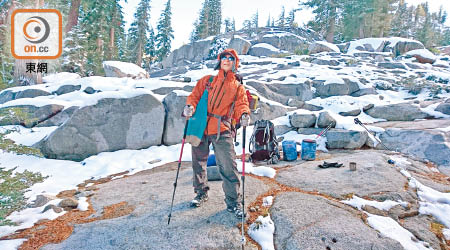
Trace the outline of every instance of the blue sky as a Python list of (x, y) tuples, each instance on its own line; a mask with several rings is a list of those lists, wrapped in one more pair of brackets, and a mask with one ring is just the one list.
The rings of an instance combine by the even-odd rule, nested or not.
[[(269, 15), (276, 18), (280, 15), (282, 7), (284, 5), (287, 14), (291, 9), (298, 8), (299, 0), (222, 0), (222, 13), (223, 19), (228, 18), (235, 18), (236, 24), (236, 28), (240, 29), (244, 20), (249, 19), (257, 10), (259, 13), (259, 26), (265, 26)], [(172, 43), (172, 50), (178, 48), (184, 44), (189, 42), (189, 36), (193, 28), (194, 21), (198, 18), (198, 14), (204, 0), (171, 0), (172, 10), (172, 26), (174, 30), (174, 40)], [(140, 0), (127, 0), (127, 3), (123, 0), (120, 2), (123, 7), (127, 30), (132, 21), (135, 10)], [(151, 18), (150, 23), (155, 28), (161, 12), (164, 8), (167, 0), (151, 0)], [(450, 14), (450, 0), (428, 0), (431, 11), (437, 11), (442, 4), (445, 10)], [(296, 22), (301, 25), (312, 19), (313, 16), (310, 10), (303, 10), (296, 13)], [(416, 5), (427, 0), (406, 0), (407, 3)], [(450, 25), (450, 16), (447, 21), (447, 25)]]

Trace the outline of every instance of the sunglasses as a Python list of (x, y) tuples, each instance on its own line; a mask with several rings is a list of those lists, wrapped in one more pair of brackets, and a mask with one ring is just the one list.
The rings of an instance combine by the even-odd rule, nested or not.
[(235, 60), (234, 57), (221, 57), (221, 60), (224, 61), (224, 60), (233, 61)]

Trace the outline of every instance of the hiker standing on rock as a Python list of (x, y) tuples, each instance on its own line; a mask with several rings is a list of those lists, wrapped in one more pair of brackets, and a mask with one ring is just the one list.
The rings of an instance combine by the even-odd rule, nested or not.
[(192, 143), (192, 153), (193, 185), (196, 196), (191, 202), (191, 206), (198, 207), (208, 200), (208, 192), (209, 188), (207, 178), (206, 164), (209, 153), (209, 145), (212, 143), (218, 167), (223, 180), (222, 186), (225, 194), (225, 202), (227, 206), (227, 211), (234, 213), (238, 218), (242, 218), (243, 214), (241, 206), (239, 202), (240, 194), (239, 195), (240, 184), (237, 167), (233, 142), (234, 132), (232, 119), (239, 121), (242, 126), (248, 126), (250, 122), (250, 111), (247, 97), (245, 89), (241, 82), (242, 78), (235, 73), (239, 65), (239, 60), (236, 51), (232, 49), (227, 49), (218, 55), (218, 63), (214, 70), (220, 70), (216, 76), (206, 76), (200, 79), (187, 99), (186, 105), (183, 112), (184, 116), (189, 117), (193, 116), (199, 102), (205, 90), (208, 89), (206, 127), (204, 134), (198, 138), (198, 143)]

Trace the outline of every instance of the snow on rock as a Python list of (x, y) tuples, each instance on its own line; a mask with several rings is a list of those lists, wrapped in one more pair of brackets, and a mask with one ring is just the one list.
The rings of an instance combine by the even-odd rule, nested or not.
[(428, 63), (433, 64), (436, 60), (437, 58), (433, 53), (426, 49), (415, 49), (417, 50), (412, 50), (406, 53), (406, 57), (407, 56), (415, 57), (420, 63)]
[(416, 49), (422, 49), (424, 48), (423, 44), (415, 40), (397, 37), (391, 37), (387, 38), (366, 38), (350, 42), (349, 47), (346, 54), (352, 55), (359, 52), (364, 51), (389, 52), (393, 52), (395, 56), (397, 56), (411, 50)]
[(409, 250), (422, 249), (430, 249), (425, 246), (430, 244), (419, 240), (410, 232), (404, 228), (399, 225), (396, 221), (389, 217), (380, 216), (376, 215), (368, 214), (369, 217), (367, 219), (369, 225), (373, 228), (380, 232), (380, 234), (384, 236), (398, 241), (404, 248)]
[(105, 75), (108, 77), (130, 77), (134, 79), (142, 79), (149, 78), (149, 74), (143, 69), (137, 65), (132, 63), (117, 61), (105, 61), (104, 60), (103, 65), (105, 71)]
[(409, 204), (406, 202), (398, 201), (386, 200), (382, 202), (371, 200), (366, 200), (355, 195), (353, 195), (352, 199), (345, 200), (341, 202), (359, 209), (360, 211), (364, 206), (368, 205), (376, 208), (380, 210), (384, 210), (387, 211), (391, 209), (393, 207), (397, 205), (401, 205), (405, 207)]
[(76, 73), (65, 72), (62, 72), (58, 73), (52, 74), (42, 77), (43, 83), (51, 83), (55, 82), (56, 83), (65, 81), (72, 80), (80, 79), (82, 77)]
[(267, 43), (259, 43), (254, 45), (250, 48), (250, 49), (248, 53), (253, 56), (270, 56), (278, 54), (285, 52)]
[(308, 51), (309, 49), (309, 54), (313, 54), (323, 52), (336, 52), (340, 53), (340, 50), (335, 44), (329, 43), (325, 41), (316, 41), (309, 46)]
[(271, 220), (270, 215), (266, 216), (267, 217), (260, 216), (256, 219), (254, 223), (249, 227), (248, 232), (249, 236), (253, 239), (260, 245), (263, 250), (271, 250), (275, 249), (274, 246), (273, 239), (273, 235), (275, 231), (275, 227), (273, 221)]

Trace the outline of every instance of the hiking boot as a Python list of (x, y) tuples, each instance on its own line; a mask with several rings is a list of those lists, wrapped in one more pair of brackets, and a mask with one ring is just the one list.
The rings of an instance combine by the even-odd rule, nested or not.
[(198, 192), (196, 196), (191, 202), (191, 207), (199, 207), (205, 202), (208, 200), (208, 196), (207, 192), (201, 192), (203, 193)]
[(227, 211), (231, 213), (234, 213), (236, 217), (236, 218), (241, 219), (242, 219), (243, 216), (245, 219), (246, 214), (243, 211), (241, 207), (240, 203), (236, 203), (236, 205), (234, 206), (227, 206)]

